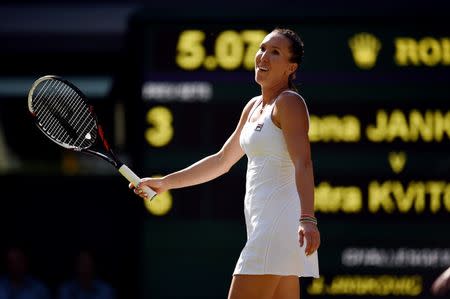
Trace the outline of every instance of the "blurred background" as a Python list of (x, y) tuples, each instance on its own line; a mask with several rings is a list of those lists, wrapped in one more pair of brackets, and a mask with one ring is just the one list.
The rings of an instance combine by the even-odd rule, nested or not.
[(288, 27), (298, 32), (305, 42), (305, 57), (297, 75), (297, 86), (307, 103), (311, 116), (310, 134), (316, 186), (316, 211), (322, 236), (322, 246), (319, 251), (321, 279), (302, 279), (302, 296), (309, 298), (431, 298), (431, 284), (450, 264), (450, 31), (447, 1), (381, 1), (362, 3), (358, 1), (228, 1), (221, 3), (206, 1), (179, 1), (151, 2), (114, 0), (42, 1), (38, 2), (18, 0), (0, 3), (0, 209), (0, 299), (12, 298), (1, 277), (20, 277), (27, 270), (47, 290), (48, 298), (79, 298), (64, 295), (64, 284), (76, 277), (91, 277), (95, 263), (95, 276), (103, 281), (102, 290), (108, 285), (117, 298), (226, 298), (234, 265), (246, 240), (243, 213), (246, 159), (242, 159), (228, 174), (207, 184), (161, 194), (150, 204), (145, 204), (128, 190), (126, 181), (110, 165), (91, 157), (64, 151), (42, 135), (32, 122), (27, 110), (27, 93), (33, 81), (42, 75), (55, 74), (74, 82), (92, 102), (115, 152), (141, 176), (158, 176), (185, 167), (205, 156), (216, 152), (235, 128), (243, 106), (260, 91), (253, 79), (253, 58), (263, 37), (275, 27)]

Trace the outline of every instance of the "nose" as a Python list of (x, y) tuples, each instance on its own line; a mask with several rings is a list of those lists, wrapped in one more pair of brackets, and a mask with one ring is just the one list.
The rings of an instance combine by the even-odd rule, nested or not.
[(269, 51), (265, 51), (261, 54), (260, 61), (265, 62), (269, 59), (268, 58), (267, 52)]
[(261, 64), (267, 64), (269, 60), (269, 56), (267, 52), (268, 51), (263, 51), (259, 50), (256, 55), (255, 58), (255, 66), (257, 66)]

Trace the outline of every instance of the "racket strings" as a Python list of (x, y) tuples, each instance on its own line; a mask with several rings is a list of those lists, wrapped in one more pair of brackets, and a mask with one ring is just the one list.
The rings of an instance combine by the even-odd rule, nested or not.
[[(89, 146), (96, 137), (95, 122), (89, 111), (89, 109), (82, 99), (73, 89), (68, 86), (63, 84), (63, 85), (59, 91), (60, 95), (57, 97), (57, 101), (61, 99), (68, 103), (69, 105), (65, 107), (63, 116), (67, 121), (75, 133), (71, 136), (66, 135), (64, 142), (68, 143), (69, 142), (76, 147), (82, 147)], [(72, 139), (68, 140), (70, 136)]]
[[(66, 124), (65, 130), (60, 129), (63, 124), (63, 120), (66, 119), (66, 109), (63, 109), (63, 103), (61, 100), (62, 97), (66, 97), (67, 89), (63, 92), (61, 91), (59, 82), (51, 82), (50, 86), (46, 86), (47, 88), (43, 91), (48, 93), (46, 97), (40, 96), (42, 97), (38, 98), (45, 108), (47, 108), (45, 112), (41, 118), (44, 123), (47, 119), (48, 121), (46, 128), (48, 131), (54, 138), (65, 143), (70, 135), (75, 135), (73, 131), (71, 133), (73, 134), (68, 134), (68, 129)], [(60, 91), (60, 94), (48, 92), (49, 87)], [(49, 106), (51, 102), (54, 103), (53, 106)], [(45, 93), (41, 94), (45, 96)]]
[[(49, 84), (44, 85), (41, 89), (39, 93), (37, 94), (35, 102), (42, 105), (36, 105), (36, 111), (39, 119), (43, 127), (51, 136), (59, 141), (64, 141), (60, 138), (68, 139), (66, 137), (74, 134), (73, 129), (70, 135), (68, 131), (70, 128), (64, 121), (63, 115), (64, 111), (61, 109), (62, 105), (61, 96), (65, 96), (61, 92), (60, 85), (62, 85), (58, 82), (54, 81)], [(44, 83), (46, 83), (50, 80), (48, 80)], [(39, 113), (42, 111), (41, 115)]]
[(81, 96), (69, 86), (58, 80), (50, 79), (42, 82), (36, 87), (36, 92), (33, 96), (33, 109), (37, 116), (41, 127), (51, 138), (72, 147), (85, 148), (90, 146), (94, 143), (97, 136), (96, 126), (96, 122), (88, 107)]
[[(89, 114), (86, 106), (82, 100), (71, 88), (67, 86), (63, 86), (61, 90), (60, 97), (59, 95), (58, 100), (61, 98), (70, 104), (65, 110), (63, 116), (74, 130), (76, 134), (72, 137), (76, 140), (72, 143), (76, 146), (77, 140), (81, 136), (78, 132), (80, 128), (79, 121), (82, 118), (84, 124), (84, 120), (89, 118)], [(71, 110), (76, 106), (76, 111)], [(73, 113), (69, 117), (69, 111)], [(68, 140), (63, 140), (63, 142), (67, 142)], [(66, 136), (67, 139), (70, 136)]]
[[(90, 113), (87, 106), (82, 99), (73, 89), (66, 85), (64, 85), (60, 91), (60, 95), (57, 99), (63, 98), (68, 104), (65, 110), (63, 116), (71, 126), (74, 130), (76, 132), (76, 136), (72, 136), (74, 140), (73, 139), (71, 143), (77, 147), (82, 147), (90, 145), (90, 140), (95, 140), (96, 136), (95, 124)], [(65, 139), (62, 141), (67, 143), (70, 136), (66, 134)], [(88, 138), (81, 139), (81, 143), (78, 143), (81, 137), (88, 137)], [(83, 143), (86, 139), (87, 143), (85, 146)], [(91, 135), (87, 135), (88, 132)]]
[(56, 94), (51, 91), (58, 86), (58, 82), (50, 82), (48, 79), (39, 90), (36, 97), (34, 97), (35, 108), (35, 112), (39, 120), (42, 127), (51, 137), (60, 141), (61, 135), (68, 135), (66, 131), (63, 127), (61, 121), (62, 115), (58, 114), (57, 113), (60, 104), (57, 100), (55, 103), (56, 98)]
[(51, 84), (47, 84), (48, 82), (47, 80), (44, 84), (44, 86), (41, 87), (39, 91), (38, 96), (33, 99), (34, 106), (34, 110), (40, 120), (44, 123), (47, 128), (52, 125), (53, 125), (53, 120), (56, 120), (53, 118), (49, 118), (52, 114), (48, 108), (48, 97), (44, 97), (44, 95), (48, 95), (47, 91)]

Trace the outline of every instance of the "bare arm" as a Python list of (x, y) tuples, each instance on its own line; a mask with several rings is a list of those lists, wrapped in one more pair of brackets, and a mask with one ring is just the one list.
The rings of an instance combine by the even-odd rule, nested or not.
[[(301, 203), (301, 214), (314, 215), (314, 184), (313, 167), (311, 158), (310, 145), (308, 134), (309, 127), (308, 112), (305, 103), (297, 95), (287, 94), (281, 95), (276, 104), (273, 115), (275, 123), (281, 127), (286, 143), (289, 154), (295, 169), (295, 179)], [(301, 223), (300, 230), (300, 242), (302, 246), (304, 237), (307, 241), (306, 253), (310, 254), (318, 248), (320, 244), (320, 235), (316, 225), (309, 223)]]
[(314, 215), (314, 181), (309, 139), (308, 136), (309, 125), (308, 120), (308, 114), (306, 106), (296, 95), (287, 94), (283, 94), (279, 99), (274, 110), (274, 121), (281, 127), (287, 146), (289, 154), (295, 168), (295, 177), (298, 191), (301, 201), (301, 213), (304, 214)]
[(244, 154), (244, 153), (239, 143), (240, 133), (247, 119), (249, 113), (256, 99), (256, 97), (248, 102), (243, 111), (237, 126), (235, 130), (228, 139), (220, 150), (215, 154), (208, 156), (186, 168), (170, 174), (160, 179), (151, 179), (149, 178), (143, 179), (141, 184), (145, 184), (159, 193), (169, 189), (183, 188), (184, 187), (200, 184), (214, 179), (229, 171), (229, 170)]

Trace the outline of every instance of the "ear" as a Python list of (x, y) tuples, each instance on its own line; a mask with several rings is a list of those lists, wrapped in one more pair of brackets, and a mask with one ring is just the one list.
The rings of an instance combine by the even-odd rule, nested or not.
[(289, 68), (290, 75), (291, 74), (295, 73), (296, 69), (297, 71), (298, 65), (297, 63), (290, 63)]

